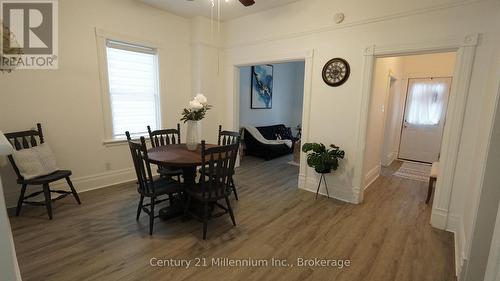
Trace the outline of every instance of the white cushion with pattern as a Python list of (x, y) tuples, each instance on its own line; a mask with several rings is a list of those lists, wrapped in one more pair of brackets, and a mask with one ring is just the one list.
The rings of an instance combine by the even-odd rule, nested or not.
[(432, 164), (431, 173), (430, 177), (437, 178), (438, 174), (439, 164), (439, 162), (435, 162)]
[(50, 174), (60, 169), (57, 166), (55, 158), (52, 151), (46, 142), (37, 146), (27, 149), (22, 149), (18, 151), (15, 151), (12, 155), (21, 175), (22, 175), (25, 180), (27, 180), (46, 175)]

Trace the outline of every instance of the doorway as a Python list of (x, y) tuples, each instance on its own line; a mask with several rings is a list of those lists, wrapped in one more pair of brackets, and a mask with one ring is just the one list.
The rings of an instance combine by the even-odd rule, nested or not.
[[(369, 106), (365, 156), (365, 161), (363, 169), (365, 188), (377, 180), (384, 169), (391, 167), (391, 171), (395, 173), (400, 167), (406, 169), (402, 174), (421, 181), (428, 181), (431, 172), (430, 163), (439, 161), (445, 119), (455, 65), (456, 52), (437, 53), (377, 58), (375, 60), (372, 88)], [(415, 162), (404, 167), (400, 164), (407, 161)], [(425, 190), (422, 190), (423, 196), (425, 200)]]
[[(300, 138), (302, 126), (304, 92), (305, 60), (274, 63), (270, 62), (248, 65), (238, 67), (239, 75), (239, 128), (243, 133), (243, 143), (242, 163), (249, 157), (265, 160), (271, 160), (282, 158), (279, 162), (287, 163), (296, 167), (300, 165)], [(251, 159), (255, 163), (260, 163), (254, 159)]]

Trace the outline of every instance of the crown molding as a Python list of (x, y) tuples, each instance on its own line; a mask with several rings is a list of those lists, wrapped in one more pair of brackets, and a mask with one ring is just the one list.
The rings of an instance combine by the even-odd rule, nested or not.
[(475, 33), (477, 34), (474, 34), (468, 35), (464, 37), (461, 46), (467, 47), (474, 46), (475, 46), (478, 44), (479, 38), (479, 34)]
[(191, 42), (191, 47), (203, 47), (217, 49), (224, 49), (222, 45), (211, 43), (199, 41), (197, 42)]
[(125, 34), (108, 30), (103, 29), (99, 27), (95, 27), (95, 34), (97, 38), (109, 39), (119, 41), (124, 41), (128, 43), (131, 43), (143, 45), (150, 47), (157, 48), (162, 48), (162, 42), (155, 40), (150, 40), (134, 35)]
[[(230, 49), (260, 44), (301, 37), (348, 28), (373, 23), (386, 21), (415, 15), (424, 14), (437, 11), (479, 3), (489, 1), (487, 0), (463, 0), (455, 2), (436, 5), (430, 7), (412, 10), (404, 12), (395, 13), (384, 16), (365, 19), (342, 24), (327, 26), (300, 32), (291, 33), (254, 40), (249, 40), (245, 42), (240, 42), (232, 44), (228, 44), (224, 49)], [(473, 43), (474, 39), (470, 37), (471, 43)]]
[(473, 34), (470, 34), (463, 37), (457, 37), (445, 39), (439, 39), (423, 42), (417, 42), (395, 45), (370, 45), (365, 47), (363, 52), (365, 56), (394, 56), (400, 54), (408, 55), (414, 53), (416, 54), (424, 52), (430, 52), (455, 51), (461, 47), (473, 47), (478, 44), (480, 35), (478, 32)]

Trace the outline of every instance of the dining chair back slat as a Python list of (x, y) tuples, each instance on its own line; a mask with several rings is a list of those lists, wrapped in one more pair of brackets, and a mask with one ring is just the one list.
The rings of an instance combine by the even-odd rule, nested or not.
[(129, 132), (127, 130), (126, 134), (133, 161), (138, 183), (139, 191), (141, 194), (145, 194), (149, 195), (155, 193), (155, 187), (153, 178), (145, 140), (144, 136), (140, 138), (140, 143), (137, 143), (132, 140)]
[(219, 124), (218, 144), (219, 146), (224, 145), (234, 144), (238, 139), (240, 137), (240, 133), (238, 132), (226, 131), (225, 129), (223, 132), (221, 124), (220, 126)]
[[(41, 124), (37, 122), (37, 129), (28, 130), (24, 131), (10, 133), (6, 133), (5, 136), (9, 141), (14, 148), (18, 151), (24, 149), (28, 149), (36, 146), (40, 144), (44, 143), (44, 139)], [(8, 157), (11, 164), (18, 178), (19, 179), (23, 179), (15, 162), (11, 154)]]
[(237, 137), (237, 141), (233, 144), (226, 145), (209, 148), (206, 148), (205, 141), (202, 141), (202, 163), (205, 163), (201, 169), (200, 185), (202, 197), (208, 199), (223, 198), (230, 190), (230, 176), (234, 173), (234, 169), (239, 145), (239, 137)]
[(180, 144), (181, 140), (180, 131), (180, 124), (177, 124), (177, 128), (175, 129), (164, 129), (152, 131), (149, 125), (148, 128), (147, 126), (151, 142), (151, 145), (154, 147), (163, 146), (173, 144)]

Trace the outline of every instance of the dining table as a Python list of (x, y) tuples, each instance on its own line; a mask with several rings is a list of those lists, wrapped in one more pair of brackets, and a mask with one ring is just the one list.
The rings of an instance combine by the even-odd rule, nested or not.
[[(196, 184), (197, 167), (202, 166), (201, 145), (198, 145), (197, 150), (188, 150), (186, 144), (170, 144), (168, 145), (154, 147), (148, 150), (148, 158), (151, 163), (161, 166), (182, 170), (183, 174), (183, 187), (190, 186)], [(160, 218), (164, 219), (168, 219), (182, 215), (182, 203), (177, 206), (171, 206), (160, 209), (159, 214)], [(216, 147), (218, 145), (212, 144), (205, 144), (206, 148)]]

